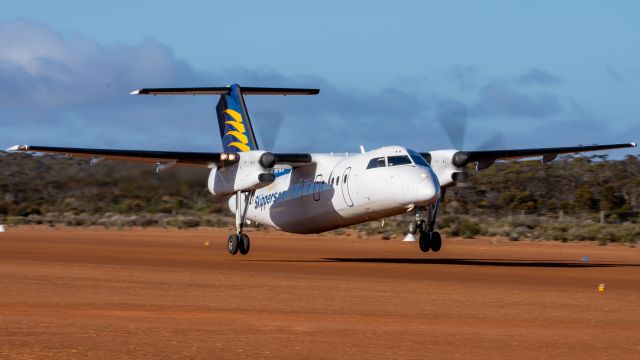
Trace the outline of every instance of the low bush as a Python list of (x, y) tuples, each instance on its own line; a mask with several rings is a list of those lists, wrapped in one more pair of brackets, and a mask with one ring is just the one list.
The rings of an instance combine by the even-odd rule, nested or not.
[(483, 233), (483, 230), (479, 223), (472, 219), (468, 217), (461, 216), (457, 220), (453, 220), (449, 223), (448, 227), (444, 228), (446, 233), (451, 236), (458, 236), (466, 238), (472, 238)]

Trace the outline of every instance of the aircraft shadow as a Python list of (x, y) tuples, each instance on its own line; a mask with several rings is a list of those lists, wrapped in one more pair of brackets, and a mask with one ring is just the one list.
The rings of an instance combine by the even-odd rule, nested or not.
[(399, 258), (325, 258), (324, 260), (329, 261), (351, 263), (373, 263), (396, 264), (453, 265), (480, 266), (513, 267), (525, 267), (542, 268), (546, 267), (553, 268), (588, 268), (617, 267), (640, 266), (636, 264), (604, 263), (579, 262), (562, 260), (516, 260), (494, 259), (435, 259), (419, 258), (415, 259)]

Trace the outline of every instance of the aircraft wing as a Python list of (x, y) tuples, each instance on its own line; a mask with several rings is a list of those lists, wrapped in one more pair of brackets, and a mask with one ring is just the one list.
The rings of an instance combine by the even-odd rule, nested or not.
[(540, 156), (566, 154), (606, 150), (624, 148), (635, 147), (636, 143), (627, 143), (623, 144), (592, 145), (584, 146), (565, 147), (543, 148), (523, 149), (501, 150), (475, 151), (466, 151), (469, 155), (469, 162), (495, 161), (501, 159), (517, 159)]
[[(208, 167), (216, 166), (218, 167), (231, 165), (238, 162), (240, 156), (236, 153), (192, 152), (159, 151), (137, 150), (101, 149), (56, 147), (44, 146), (16, 145), (6, 150), (9, 151), (34, 152), (58, 154), (89, 158), (93, 161), (110, 160), (119, 160), (159, 164), (186, 165)], [(279, 164), (285, 164), (296, 166), (311, 163), (312, 159), (310, 154), (294, 153), (274, 153), (274, 163)]]
[[(533, 148), (525, 149), (486, 150), (478, 151), (459, 151), (454, 158), (454, 162), (456, 166), (463, 167), (470, 163), (477, 163), (481, 169), (484, 165), (488, 166), (497, 160), (510, 160), (537, 157), (541, 157), (544, 162), (551, 161), (561, 154), (567, 154), (615, 149), (635, 147), (636, 143), (632, 142), (630, 143), (580, 146), (566, 147)], [(431, 157), (429, 153), (420, 153), (427, 158)]]

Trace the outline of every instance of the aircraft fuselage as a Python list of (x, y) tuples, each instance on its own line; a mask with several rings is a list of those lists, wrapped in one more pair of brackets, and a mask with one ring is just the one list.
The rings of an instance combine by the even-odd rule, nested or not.
[[(436, 176), (429, 165), (416, 153), (399, 146), (390, 146), (363, 153), (350, 155), (312, 154), (314, 165), (276, 171), (276, 180), (268, 186), (256, 190), (249, 198), (246, 219), (287, 232), (305, 234), (322, 232), (403, 213), (415, 207), (421, 207), (434, 203), (439, 197), (440, 187)], [(230, 208), (235, 214), (236, 208), (235, 195), (228, 200)]]

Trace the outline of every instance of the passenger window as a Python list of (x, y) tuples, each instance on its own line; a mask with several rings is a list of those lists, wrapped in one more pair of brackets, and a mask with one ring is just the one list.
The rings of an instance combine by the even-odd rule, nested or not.
[(400, 155), (398, 156), (389, 156), (388, 159), (389, 166), (394, 166), (412, 164), (412, 163), (409, 157), (405, 155)]
[(384, 157), (378, 157), (380, 158), (375, 158), (371, 159), (367, 167), (367, 169), (382, 167), (384, 167), (386, 166)]
[(340, 178), (339, 176), (337, 177), (336, 178), (336, 185), (340, 185), (339, 184), (340, 180), (339, 182)]
[(343, 183), (346, 183), (347, 181), (347, 175), (345, 174), (344, 176)]

